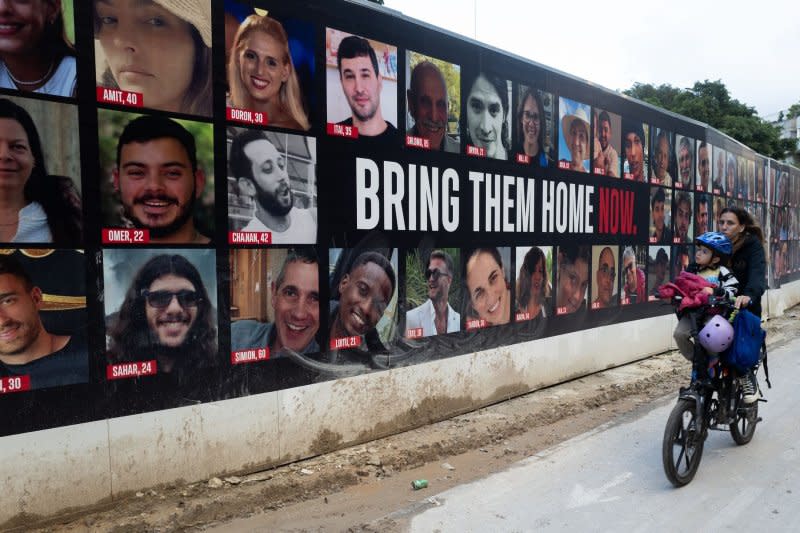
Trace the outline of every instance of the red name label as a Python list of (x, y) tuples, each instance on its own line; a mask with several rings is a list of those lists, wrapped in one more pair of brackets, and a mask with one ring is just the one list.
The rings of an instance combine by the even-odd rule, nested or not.
[(466, 151), (467, 155), (479, 157), (486, 157), (486, 149), (484, 148), (471, 145), (467, 145)]
[(109, 103), (127, 106), (130, 107), (143, 107), (144, 105), (143, 97), (142, 93), (131, 92), (122, 90), (102, 87), (97, 87), (96, 89), (97, 101), (103, 103)]
[(592, 302), (591, 307), (591, 309), (598, 309), (602, 308), (602, 304), (598, 302)]
[(531, 319), (530, 313), (528, 312), (518, 312), (520, 313), (516, 313), (516, 321), (527, 321)]
[(684, 187), (683, 183), (680, 181), (679, 181), (675, 183), (675, 188), (683, 189)]
[(145, 229), (107, 228), (102, 229), (102, 240), (103, 244), (145, 244), (150, 243), (149, 230)]
[(602, 175), (605, 176), (606, 174), (606, 172), (604, 168), (596, 167), (593, 170), (594, 173), (598, 175)]
[(682, 241), (681, 237), (677, 236), (679, 237), (673, 237), (673, 242), (674, 244), (678, 244), (682, 243)]
[(268, 118), (266, 114), (267, 113), (228, 107), (226, 109), (226, 116), (228, 121), (232, 121), (255, 125), (268, 125)]
[(423, 328), (412, 328), (406, 330), (406, 338), (413, 339), (415, 339), (423, 337)]
[(30, 390), (30, 375), (22, 375), (20, 376), (13, 376), (0, 378), (0, 394), (6, 394)]
[(431, 147), (429, 139), (415, 136), (407, 135), (406, 138), (406, 147), (413, 147), (425, 149), (430, 149)]
[(718, 188), (714, 188), (713, 190), (713, 194), (718, 195), (720, 194), (720, 189)]
[(634, 178), (633, 174), (629, 172), (625, 172), (624, 174), (623, 172), (623, 178), (627, 180), (633, 180)]
[(245, 350), (233, 351), (231, 353), (231, 364), (237, 364), (249, 363), (268, 360), (270, 356), (270, 352), (268, 347), (264, 348), (257, 348)]
[(657, 237), (649, 237), (649, 242), (650, 244), (654, 244), (657, 243)]
[(621, 302), (623, 306), (624, 305), (628, 305), (632, 302), (630, 302), (630, 298), (622, 298)]
[(531, 160), (530, 156), (529, 156), (525, 154), (521, 154), (517, 153), (516, 158), (517, 163), (524, 164), (530, 164)]
[(355, 139), (359, 136), (357, 127), (339, 124), (331, 123), (327, 123), (327, 133), (328, 135)]
[(339, 349), (345, 349), (359, 347), (361, 344), (361, 336), (351, 336), (349, 337), (337, 338), (331, 339), (330, 344), (330, 348), (334, 350)]
[(272, 243), (271, 236), (271, 232), (229, 232), (229, 244), (258, 244), (263, 245)]
[(569, 161), (559, 160), (558, 163), (558, 168), (560, 169), (569, 170), (570, 168), (570, 163)]
[(657, 296), (653, 295), (649, 295), (648, 300), (652, 302), (653, 301), (657, 301), (659, 298)]
[(566, 307), (557, 307), (556, 312), (556, 314), (561, 315), (569, 313)]
[(149, 361), (140, 361), (125, 363), (107, 365), (107, 379), (111, 380), (135, 378), (157, 374), (157, 360), (151, 360)]
[(474, 319), (466, 321), (466, 327), (467, 331), (475, 330), (480, 329), (487, 327), (487, 322), (483, 319)]

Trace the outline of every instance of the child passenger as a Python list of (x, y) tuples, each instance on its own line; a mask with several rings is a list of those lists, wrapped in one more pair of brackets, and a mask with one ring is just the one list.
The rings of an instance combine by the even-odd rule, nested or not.
[[(730, 270), (725, 266), (728, 262), (733, 249), (731, 241), (720, 232), (706, 232), (695, 239), (696, 248), (695, 255), (695, 262), (690, 264), (686, 271), (696, 274), (715, 285), (715, 287), (706, 287), (702, 289), (709, 295), (725, 296), (732, 300), (738, 292), (739, 282)], [(694, 357), (694, 344), (691, 339), (692, 325), (692, 318), (689, 313), (685, 313), (680, 319), (674, 331), (674, 338), (682, 355), (691, 362)]]

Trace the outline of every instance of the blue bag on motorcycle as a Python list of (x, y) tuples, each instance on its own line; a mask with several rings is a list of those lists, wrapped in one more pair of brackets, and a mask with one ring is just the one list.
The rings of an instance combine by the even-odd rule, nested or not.
[(727, 363), (741, 373), (745, 372), (754, 366), (759, 360), (759, 353), (767, 333), (761, 327), (761, 321), (759, 317), (744, 309), (740, 309), (733, 320), (734, 339), (732, 344), (728, 350), (722, 353), (722, 356)]

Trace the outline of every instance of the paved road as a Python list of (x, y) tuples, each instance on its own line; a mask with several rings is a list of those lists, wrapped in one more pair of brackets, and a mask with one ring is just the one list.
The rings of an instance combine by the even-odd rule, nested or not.
[(392, 514), (393, 518), (410, 518), (410, 530), (422, 532), (555, 531), (723, 531), (727, 530), (800, 531), (800, 343), (799, 339), (771, 352), (769, 358), (773, 387), (765, 392), (770, 402), (760, 404), (760, 414), (764, 420), (757, 428), (754, 439), (746, 446), (736, 446), (728, 432), (713, 432), (707, 441), (699, 471), (692, 484), (680, 489), (673, 488), (664, 475), (661, 462), (661, 442), (664, 425), (674, 402), (674, 397), (651, 404), (632, 417), (581, 436), (520, 462), (509, 470), (432, 496), (426, 507), (409, 508)]

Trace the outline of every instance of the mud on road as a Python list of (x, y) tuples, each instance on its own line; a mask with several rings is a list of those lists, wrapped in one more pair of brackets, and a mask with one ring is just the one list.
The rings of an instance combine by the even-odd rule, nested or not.
[[(402, 531), (403, 519), (381, 519), (392, 511), (411, 505), (438, 505), (433, 494), (506, 468), (515, 462), (634, 411), (655, 400), (672, 401), (679, 387), (687, 382), (691, 365), (676, 352), (670, 352), (538, 391), (421, 428), (263, 472), (191, 484), (163, 486), (127, 497), (104, 506), (97, 506), (34, 525), (35, 517), (20, 517), (18, 530), (46, 532), (109, 531), (113, 533), (216, 530), (224, 531)], [(767, 321), (768, 341), (773, 348), (797, 336), (800, 331), (799, 308)], [(414, 492), (409, 482), (420, 477), (429, 480), (429, 488)]]

